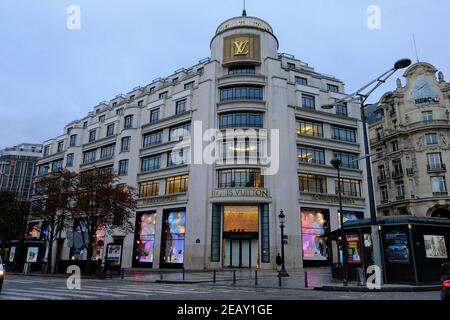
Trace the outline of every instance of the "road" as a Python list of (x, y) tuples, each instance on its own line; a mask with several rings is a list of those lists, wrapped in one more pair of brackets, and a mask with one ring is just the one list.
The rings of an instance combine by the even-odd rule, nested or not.
[(338, 292), (330, 292), (316, 291), (309, 289), (303, 290), (281, 289), (250, 288), (204, 284), (162, 284), (147, 282), (124, 281), (119, 279), (108, 280), (86, 279), (81, 279), (81, 289), (70, 290), (67, 287), (65, 278), (13, 275), (9, 275), (5, 280), (2, 293), (0, 295), (0, 300), (356, 300), (439, 300), (439, 292), (403, 292), (399, 293), (391, 292), (376, 293)]

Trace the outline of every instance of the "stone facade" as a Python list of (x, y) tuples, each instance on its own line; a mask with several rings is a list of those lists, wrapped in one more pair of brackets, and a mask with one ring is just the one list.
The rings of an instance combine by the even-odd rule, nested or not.
[[(329, 163), (337, 151), (347, 165), (341, 169), (345, 183), (344, 210), (351, 216), (362, 218), (367, 210), (365, 200), (368, 196), (365, 181), (365, 167), (354, 160), (362, 155), (362, 128), (358, 106), (352, 103), (340, 106), (339, 110), (321, 110), (320, 106), (344, 96), (344, 84), (336, 78), (319, 73), (305, 63), (292, 56), (278, 53), (278, 41), (269, 24), (259, 18), (238, 17), (226, 21), (219, 26), (211, 42), (211, 57), (202, 60), (191, 68), (178, 70), (172, 75), (98, 105), (85, 118), (69, 123), (61, 136), (44, 142), (45, 155), (37, 167), (40, 175), (64, 168), (77, 171), (109, 167), (121, 174), (121, 181), (136, 188), (140, 193), (134, 234), (106, 236), (106, 242), (123, 243), (122, 267), (180, 268), (193, 269), (240, 267), (271, 269), (276, 268), (275, 257), (280, 251), (280, 232), (278, 216), (281, 209), (286, 215), (286, 263), (288, 268), (301, 268), (305, 260), (331, 263), (331, 245), (325, 234), (338, 228), (336, 185), (337, 172)], [(225, 141), (217, 139), (220, 157), (231, 154), (242, 163), (205, 162), (202, 155), (209, 142), (203, 135), (206, 129), (230, 130)], [(62, 259), (72, 259), (74, 254), (83, 255), (74, 246), (76, 234), (68, 232)], [(175, 163), (170, 155), (175, 147), (182, 161)], [(247, 134), (247, 140), (239, 142), (243, 129)], [(252, 135), (257, 135), (256, 144)]]
[(440, 216), (450, 218), (450, 199), (447, 188), (448, 182), (447, 166), (450, 162), (450, 117), (450, 84), (445, 82), (443, 74), (430, 64), (421, 62), (411, 66), (404, 74), (406, 81), (405, 86), (398, 78), (396, 91), (385, 93), (373, 112), (370, 127), (371, 148), (376, 154), (373, 158), (373, 166), (379, 215), (396, 215), (411, 214), (415, 216)]

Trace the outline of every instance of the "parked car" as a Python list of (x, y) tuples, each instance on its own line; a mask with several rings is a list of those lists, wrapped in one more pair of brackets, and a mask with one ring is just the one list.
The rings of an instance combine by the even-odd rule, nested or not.
[(0, 292), (1, 294), (5, 273), (5, 268), (3, 264), (3, 262), (1, 256), (0, 257)]
[(450, 263), (445, 263), (443, 266), (442, 286), (441, 296), (442, 300), (449, 301), (450, 301)]

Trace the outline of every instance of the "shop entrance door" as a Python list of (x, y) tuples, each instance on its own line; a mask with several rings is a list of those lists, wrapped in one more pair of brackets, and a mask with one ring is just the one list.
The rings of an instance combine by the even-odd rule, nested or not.
[(258, 260), (259, 222), (259, 210), (258, 206), (242, 205), (231, 205), (229, 206), (224, 206), (224, 216), (223, 243), (224, 247), (223, 254), (223, 263), (225, 268), (258, 268)]
[(258, 264), (257, 257), (258, 243), (258, 239), (225, 239), (225, 258), (224, 260), (226, 268), (257, 268)]

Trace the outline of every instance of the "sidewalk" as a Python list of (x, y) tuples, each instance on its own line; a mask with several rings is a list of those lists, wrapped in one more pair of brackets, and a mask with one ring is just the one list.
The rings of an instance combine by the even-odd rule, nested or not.
[(180, 284), (201, 284), (219, 286), (227, 286), (251, 288), (275, 288), (305, 290), (337, 291), (356, 292), (408, 292), (441, 291), (441, 285), (430, 285), (422, 286), (386, 284), (380, 290), (371, 290), (365, 286), (361, 286), (355, 281), (348, 282), (348, 286), (343, 286), (342, 282), (332, 278), (330, 268), (324, 267), (322, 268), (307, 268), (300, 270), (292, 271), (288, 271), (290, 276), (286, 278), (281, 278), (281, 286), (277, 271), (269, 270), (257, 270), (257, 279), (255, 279), (255, 270), (235, 270), (235, 281), (233, 281), (233, 270), (217, 270), (214, 283), (214, 275), (213, 271), (185, 272), (183, 280), (183, 272), (174, 270), (144, 270), (128, 269), (125, 273), (124, 280), (129, 281)]
[[(234, 271), (235, 275), (235, 281), (233, 281), (233, 270), (217, 270), (214, 283), (214, 271), (185, 272), (183, 281), (183, 272), (171, 270), (157, 271), (126, 269), (124, 280), (144, 282), (171, 283), (178, 283), (193, 284), (200, 283), (221, 286), (251, 287), (266, 288), (281, 288), (277, 271), (269, 270), (245, 270), (239, 269)], [(332, 283), (331, 274), (329, 268), (313, 268), (287, 272), (291, 275), (286, 278), (281, 278), (281, 287), (292, 289), (310, 289), (328, 283)], [(307, 275), (307, 284), (305, 281), (305, 271)]]
[[(427, 285), (421, 286), (384, 284), (380, 290), (371, 290), (364, 286), (360, 286), (356, 281), (350, 281), (347, 286), (343, 286), (342, 282), (332, 278), (330, 268), (324, 267), (322, 268), (308, 268), (292, 271), (288, 271), (290, 277), (281, 278), (281, 284), (277, 271), (271, 270), (257, 270), (235, 269), (233, 277), (233, 270), (217, 270), (214, 283), (214, 273), (212, 270), (192, 271), (185, 271), (183, 280), (183, 272), (179, 270), (125, 269), (123, 280), (116, 274), (112, 279), (130, 282), (163, 283), (170, 284), (201, 284), (213, 286), (253, 288), (270, 288), (305, 290), (314, 290), (344, 292), (410, 292), (441, 291), (441, 285)], [(28, 274), (18, 273), (9, 273), (9, 275), (34, 276), (48, 277), (67, 278), (66, 274), (49, 275), (36, 272)], [(81, 276), (84, 278), (97, 278), (94, 276)], [(108, 276), (105, 281), (109, 280)]]

